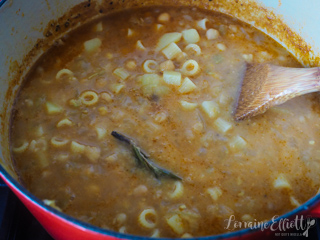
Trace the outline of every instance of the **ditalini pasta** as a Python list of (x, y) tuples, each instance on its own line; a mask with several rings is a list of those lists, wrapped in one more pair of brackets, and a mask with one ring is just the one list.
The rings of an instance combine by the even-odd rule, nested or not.
[(138, 218), (139, 223), (144, 227), (150, 229), (150, 228), (154, 228), (156, 225), (156, 221), (157, 215), (154, 209), (146, 209), (142, 211)]
[(289, 67), (302, 67), (285, 49), (267, 36), (246, 24), (221, 14), (190, 8), (156, 7), (130, 10), (107, 15), (66, 34), (54, 45), (53, 50), (44, 54), (31, 70), (17, 95), (12, 112), (10, 143), (15, 169), (26, 188), (46, 204), (87, 223), (121, 233), (158, 238), (188, 238), (212, 235), (226, 232), (227, 220), (232, 214), (238, 222), (264, 221), (285, 213), (299, 206), (315, 195), (320, 187), (319, 141), (320, 133), (318, 95), (307, 95), (290, 101), (250, 120), (234, 122), (233, 113), (246, 64), (266, 62)]

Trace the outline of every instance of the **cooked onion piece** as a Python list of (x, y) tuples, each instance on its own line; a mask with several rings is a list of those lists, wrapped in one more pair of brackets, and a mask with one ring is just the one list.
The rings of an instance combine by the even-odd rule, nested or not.
[(274, 188), (279, 189), (290, 189), (292, 188), (290, 183), (289, 182), (286, 178), (284, 174), (280, 173), (274, 181), (273, 184)]
[(176, 214), (166, 219), (167, 223), (172, 230), (176, 233), (180, 235), (184, 233), (185, 229), (184, 230), (183, 222), (180, 216)]
[(136, 43), (136, 48), (140, 50), (145, 51), (146, 49), (142, 42), (140, 41), (142, 40), (138, 40)]
[(213, 201), (217, 201), (222, 194), (222, 190), (218, 187), (212, 187), (214, 188), (209, 188), (207, 189), (207, 193), (209, 194)]
[(84, 48), (87, 53), (93, 53), (99, 50), (101, 45), (102, 45), (102, 41), (98, 38), (94, 38), (94, 39), (89, 40), (85, 42), (84, 43)]

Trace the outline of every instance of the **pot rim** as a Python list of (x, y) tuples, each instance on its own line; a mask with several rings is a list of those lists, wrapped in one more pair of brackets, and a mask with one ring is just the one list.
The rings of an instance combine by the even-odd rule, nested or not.
[[(137, 240), (139, 239), (150, 240), (154, 238), (123, 233), (116, 232), (111, 230), (101, 228), (85, 222), (79, 220), (71, 216), (57, 210), (47, 205), (40, 199), (35, 196), (21, 184), (15, 179), (0, 165), (0, 175), (9, 183), (10, 187), (14, 187), (21, 192), (26, 199), (38, 207), (50, 212), (54, 214), (72, 224), (85, 229), (92, 232), (107, 236), (111, 236), (116, 238), (123, 239)], [(277, 223), (282, 219), (287, 219), (292, 218), (297, 215), (305, 213), (308, 210), (320, 204), (320, 193), (311, 198), (303, 204), (297, 208), (280, 216), (273, 220), (273, 218), (267, 222), (268, 226), (275, 222)], [(201, 237), (189, 238), (191, 240), (201, 239), (202, 240), (224, 239), (238, 237), (254, 233), (260, 230), (259, 226), (255, 228), (247, 228), (232, 232), (224, 233), (216, 235), (205, 236)], [(162, 239), (172, 239), (170, 238), (159, 238)]]

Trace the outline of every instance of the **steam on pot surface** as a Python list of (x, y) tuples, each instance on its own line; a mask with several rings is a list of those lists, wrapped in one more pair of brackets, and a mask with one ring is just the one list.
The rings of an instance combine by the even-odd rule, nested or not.
[(85, 25), (59, 39), (53, 47), (47, 51), (30, 72), (20, 90), (12, 112), (11, 133), (11, 149), (17, 171), (24, 185), (36, 196), (49, 205), (78, 219), (100, 227), (130, 234), (157, 237), (196, 237), (218, 234), (228, 231), (225, 220), (232, 216), (241, 222), (263, 221), (292, 210), (316, 194), (320, 185), (318, 139), (320, 133), (318, 97), (312, 94), (300, 97), (272, 109), (260, 116), (240, 122), (234, 122), (233, 115), (235, 102), (246, 63), (268, 63), (291, 67), (301, 67), (297, 61), (284, 49), (270, 38), (248, 25), (217, 13), (208, 12), (197, 9), (156, 7), (139, 9), (115, 13)]

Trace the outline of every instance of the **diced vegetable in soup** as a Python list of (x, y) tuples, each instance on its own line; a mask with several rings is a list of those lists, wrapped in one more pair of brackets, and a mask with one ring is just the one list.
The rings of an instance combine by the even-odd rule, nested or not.
[(292, 210), (316, 194), (320, 185), (320, 157), (319, 146), (320, 136), (318, 95), (307, 95), (290, 101), (250, 120), (239, 122), (233, 121), (233, 111), (246, 63), (257, 62), (268, 62), (283, 66), (302, 67), (289, 53), (267, 36), (247, 25), (225, 16), (195, 9), (158, 7), (119, 12), (86, 25), (64, 36), (41, 58), (27, 77), (17, 97), (12, 116), (11, 133), (11, 149), (16, 168), (24, 185), (36, 196), (49, 205), (76, 218), (103, 228), (130, 234), (157, 237), (196, 237), (222, 233), (226, 231), (226, 220), (233, 214), (238, 221), (263, 221)]

